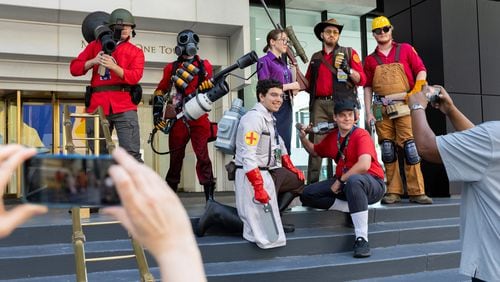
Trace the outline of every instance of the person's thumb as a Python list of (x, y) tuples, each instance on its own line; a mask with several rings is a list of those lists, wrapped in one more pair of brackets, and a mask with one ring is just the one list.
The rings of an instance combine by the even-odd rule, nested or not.
[(2, 215), (2, 223), (0, 226), (0, 238), (7, 236), (17, 227), (25, 222), (32, 217), (36, 215), (44, 214), (48, 211), (47, 207), (43, 206), (28, 204), (24, 204), (19, 206), (18, 206), (7, 212)]

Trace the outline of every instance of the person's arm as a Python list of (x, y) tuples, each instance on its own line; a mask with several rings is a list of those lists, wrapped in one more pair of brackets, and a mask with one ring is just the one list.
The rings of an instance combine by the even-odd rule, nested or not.
[(415, 80), (417, 81), (419, 80), (426, 81), (427, 73), (425, 70), (421, 70), (423, 71), (419, 71), (416, 76)]
[(340, 177), (340, 181), (343, 182), (347, 181), (350, 176), (356, 174), (362, 174), (366, 173), (369, 169), (371, 165), (371, 163), (372, 157), (368, 154), (363, 154), (358, 157), (358, 161), (347, 171)]
[(23, 162), (36, 154), (36, 150), (27, 148), (17, 144), (11, 144), (9, 145), (1, 145), (0, 148), (0, 238), (6, 237), (12, 233), (14, 229), (35, 215), (39, 215), (47, 212), (47, 207), (37, 205), (27, 204), (18, 205), (14, 208), (6, 212), (3, 200), (4, 191), (13, 174), (16, 170)]
[(162, 178), (146, 165), (139, 163), (122, 148), (118, 147), (113, 151), (113, 156), (118, 164), (113, 166), (108, 170), (114, 182), (122, 203), (122, 207), (111, 207), (104, 209), (104, 212), (117, 218), (136, 240), (146, 247), (149, 252), (154, 256), (158, 263), (163, 281), (206, 281), (204, 270), (200, 253), (196, 243), (188, 215), (177, 195), (168, 187)]
[(296, 90), (300, 90), (300, 86), (298, 82), (296, 80), (295, 82), (283, 84), (283, 91), (285, 91), (292, 90), (292, 91)]
[(374, 121), (375, 119), (374, 114), (373, 116), (372, 108), (373, 94), (372, 87), (366, 87), (365, 85), (364, 90), (364, 100), (366, 119), (369, 125), (372, 120)]
[(432, 104), (432, 106), (438, 109), (442, 112), (448, 117), (454, 128), (458, 131), (462, 131), (474, 127), (474, 124), (455, 106), (451, 98), (445, 89), (439, 85), (435, 85), (434, 88), (440, 88), (439, 102)]
[(128, 85), (133, 85), (138, 84), (142, 77), (143, 76), (145, 60), (144, 54), (142, 50), (134, 46), (130, 46), (129, 49), (130, 49), (129, 53), (123, 54), (119, 54), (125, 57), (121, 59), (128, 63), (123, 66), (118, 65), (114, 60), (108, 60), (107, 63), (112, 63), (115, 65), (110, 69), (114, 72)]
[(306, 133), (304, 128), (299, 128), (298, 131), (300, 140), (303, 146), (306, 150), (311, 156), (316, 157), (318, 156), (316, 152), (314, 150), (314, 143), (311, 142), (307, 137), (307, 133)]
[(350, 66), (352, 71), (350, 75), (349, 76), (354, 83), (358, 86), (363, 86), (366, 82), (366, 76), (363, 70), (363, 67), (360, 59), (358, 54), (357, 53), (354, 49), (350, 49), (352, 50), (352, 52), (350, 60)]
[[(438, 150), (436, 141), (436, 137), (429, 125), (426, 118), (425, 108), (427, 107), (427, 100), (426, 96), (425, 91), (421, 91), (409, 96), (408, 101), (408, 105), (410, 109), (416, 104), (422, 105), (423, 109), (411, 110), (412, 131), (419, 155), (424, 159), (431, 162), (438, 163), (442, 163), (442, 159)], [(427, 87), (423, 88), (427, 90)]]
[(102, 54), (102, 51), (96, 53), (94, 50), (97, 41), (91, 41), (86, 47), (77, 57), (70, 62), (70, 72), (72, 76), (81, 76), (86, 74), (88, 70), (93, 68), (94, 66), (99, 64), (99, 58)]

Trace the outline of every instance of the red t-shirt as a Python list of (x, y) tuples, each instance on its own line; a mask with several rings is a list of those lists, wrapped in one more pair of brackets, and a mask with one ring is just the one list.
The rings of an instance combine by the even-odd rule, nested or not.
[[(318, 72), (318, 76), (315, 82), (311, 82), (316, 84), (316, 96), (322, 96), (324, 97), (333, 95), (334, 90), (332, 77), (333, 75), (329, 68), (322, 63), (321, 62)], [(358, 54), (354, 49), (352, 49), (350, 63), (350, 67), (355, 70), (360, 74), (360, 80), (357, 84), (357, 86), (363, 86), (366, 81), (366, 77), (363, 71), (363, 67)], [(324, 57), (327, 62), (333, 62), (333, 51), (328, 54), (325, 54), (324, 48), (322, 52)], [(306, 77), (310, 82), (311, 76), (311, 66), (310, 64), (306, 73)]]
[[(345, 159), (339, 158), (336, 168), (336, 177), (339, 178), (343, 175), (343, 173), (353, 167), (358, 160), (359, 156), (365, 154), (369, 154), (371, 157), (371, 164), (367, 173), (384, 180), (384, 172), (378, 161), (374, 144), (368, 132), (365, 129), (357, 128), (352, 131), (344, 148)], [(338, 150), (344, 139), (343, 137), (340, 137), (339, 143), (337, 143), (338, 137), (338, 129), (336, 128), (330, 133), (319, 143), (314, 145), (314, 150), (320, 157), (327, 157), (335, 160)]]
[[(399, 62), (403, 65), (405, 73), (408, 79), (410, 90), (414, 87), (416, 74), (421, 71), (426, 71), (425, 65), (424, 65), (422, 60), (419, 56), (414, 48), (410, 44), (404, 43), (400, 43), (400, 55)], [(378, 65), (373, 53), (365, 58), (364, 66), (364, 70), (366, 77), (366, 87), (372, 87), (373, 78), (375, 69)], [(387, 56), (386, 56), (376, 48), (374, 52), (376, 52), (381, 59), (384, 64), (395, 63), (396, 47), (397, 42), (392, 41), (392, 47)]]
[[(110, 85), (133, 85), (138, 84), (143, 75), (145, 58), (142, 50), (131, 43), (128, 40), (117, 45), (116, 49), (112, 54), (112, 56), (123, 70), (123, 79), (119, 77), (111, 70), (108, 79), (103, 79), (98, 73), (98, 65), (95, 65), (92, 69), (91, 87)], [(113, 113), (121, 113), (132, 110), (137, 110), (137, 106), (132, 102), (129, 92), (119, 91), (103, 91), (94, 93), (92, 96), (90, 104), (86, 111), (89, 113), (94, 112), (98, 106), (102, 106), (105, 115), (110, 115), (110, 108)], [(102, 45), (98, 39), (89, 43), (85, 49), (79, 54), (77, 58), (71, 61), (70, 66), (70, 71), (73, 76), (80, 76), (86, 74), (88, 70), (85, 70), (85, 63), (89, 60), (95, 58), (102, 49)]]

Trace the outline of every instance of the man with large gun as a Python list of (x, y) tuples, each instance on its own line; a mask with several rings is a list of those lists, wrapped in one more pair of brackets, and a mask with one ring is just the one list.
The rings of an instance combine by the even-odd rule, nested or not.
[[(313, 54), (306, 75), (309, 85), (307, 90), (310, 94), (310, 101), (309, 106), (311, 124), (317, 124), (321, 122), (333, 122), (333, 110), (336, 103), (343, 101), (352, 101), (359, 105), (357, 97), (357, 86), (361, 86), (365, 84), (366, 79), (360, 59), (356, 51), (350, 47), (342, 47), (338, 43), (343, 26), (333, 18), (319, 23), (314, 28), (314, 32), (316, 36), (323, 44), (323, 49)], [(319, 157), (314, 157), (310, 155), (308, 165), (308, 174), (307, 176), (309, 184), (318, 182), (321, 168), (322, 159)], [(324, 137), (324, 135), (314, 135), (314, 143), (319, 143)]]
[[(206, 59), (202, 60), (197, 54), (199, 40), (199, 36), (191, 30), (182, 30), (178, 35), (175, 50), (178, 60), (169, 63), (164, 67), (163, 76), (154, 93), (153, 112), (154, 124), (157, 129), (163, 131), (167, 126), (165, 118), (174, 120), (169, 131), (170, 166), (166, 176), (166, 181), (173, 190), (177, 192), (187, 143), (191, 138), (191, 143), (197, 159), (196, 170), (199, 182), (203, 187), (206, 200), (213, 197), (216, 185), (208, 152), (207, 141), (210, 135), (210, 123), (207, 112), (194, 119), (175, 119), (176, 115), (182, 112), (184, 99), (199, 88), (209, 88), (213, 85), (208, 81), (212, 76), (212, 64)], [(165, 117), (163, 112), (164, 106), (170, 108), (170, 116)]]
[[(140, 101), (142, 91), (138, 83), (143, 76), (144, 64), (145, 60), (143, 51), (130, 42), (130, 38), (135, 36), (135, 19), (129, 11), (124, 9), (116, 9), (109, 15), (103, 12), (97, 12), (89, 14), (82, 25), (82, 29), (85, 38), (89, 43), (85, 49), (70, 64), (70, 71), (73, 76), (81, 76), (92, 70), (91, 86), (87, 87), (86, 100), (86, 113), (93, 113), (98, 107), (102, 107), (105, 115), (110, 124), (110, 129), (116, 128), (119, 144), (123, 148), (136, 159), (142, 163), (140, 151), (140, 135), (137, 111), (137, 105)], [(88, 136), (93, 136), (93, 119), (88, 119), (86, 124)], [(93, 149), (93, 142), (89, 142), (89, 146)], [(104, 152), (106, 147), (103, 144)]]

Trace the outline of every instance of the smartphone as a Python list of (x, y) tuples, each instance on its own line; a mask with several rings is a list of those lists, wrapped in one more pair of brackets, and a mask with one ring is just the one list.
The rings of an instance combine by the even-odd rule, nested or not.
[(96, 207), (118, 205), (121, 203), (112, 180), (108, 173), (109, 167), (116, 163), (110, 155), (68, 155), (46, 154), (38, 154), (25, 162), (23, 166), (23, 198), (26, 202), (42, 204), (55, 207)]

